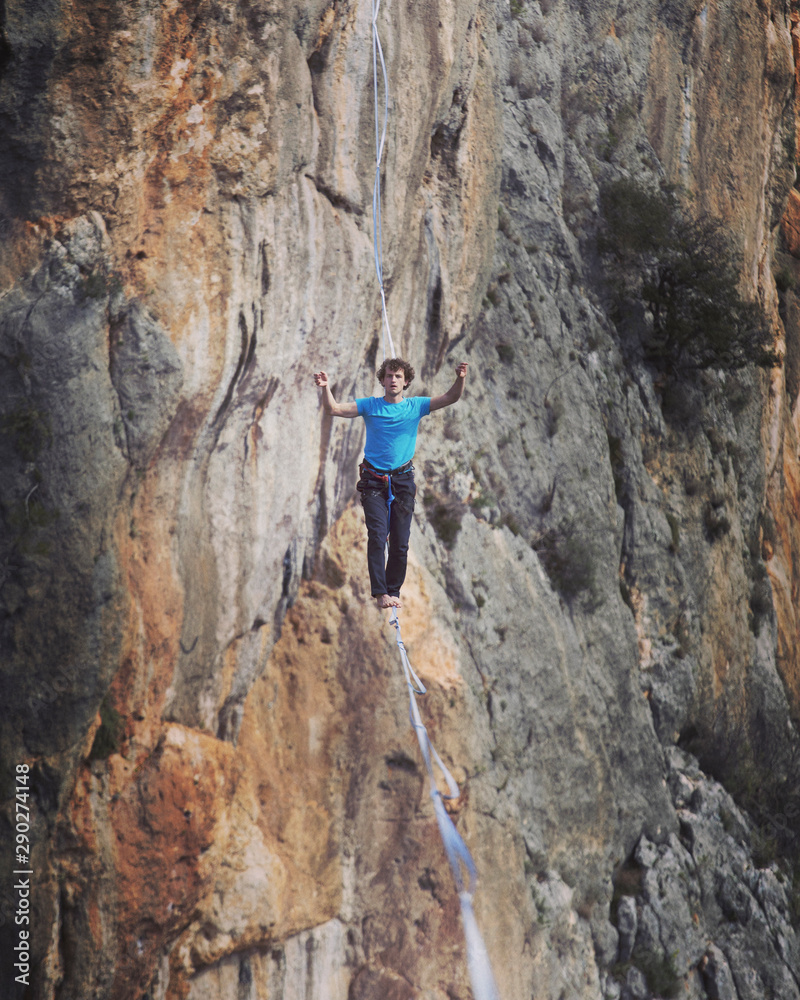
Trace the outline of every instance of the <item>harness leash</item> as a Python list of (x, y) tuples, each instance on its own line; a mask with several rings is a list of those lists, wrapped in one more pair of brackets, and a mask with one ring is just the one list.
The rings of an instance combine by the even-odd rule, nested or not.
[[(396, 607), (391, 612), (389, 623), (395, 628), (396, 640), (409, 693), (409, 714), (428, 773), (430, 793), (440, 833), (459, 897), (467, 954), (468, 967), (474, 1000), (500, 1000), (485, 945), (476, 920), (472, 902), (477, 883), (477, 869), (466, 845), (445, 808), (444, 800), (458, 798), (460, 792), (457, 784), (433, 746), (420, 716), (416, 695), (425, 695), (426, 688), (411, 666), (401, 634), (398, 611)], [(448, 795), (443, 795), (437, 787), (435, 767), (439, 770), (448, 788)]]
[(387, 507), (391, 515), (391, 505), (394, 499), (394, 495), (392, 491), (392, 481), (391, 474), (387, 474)]

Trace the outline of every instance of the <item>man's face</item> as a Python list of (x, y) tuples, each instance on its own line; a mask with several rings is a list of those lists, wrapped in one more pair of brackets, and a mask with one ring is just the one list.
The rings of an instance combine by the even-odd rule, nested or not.
[(387, 393), (394, 395), (402, 392), (405, 387), (405, 376), (402, 368), (393, 371), (387, 370), (383, 380), (383, 385)]

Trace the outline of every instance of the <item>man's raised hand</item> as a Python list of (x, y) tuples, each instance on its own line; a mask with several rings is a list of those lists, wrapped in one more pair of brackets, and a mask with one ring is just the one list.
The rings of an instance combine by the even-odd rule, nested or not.
[(313, 374), (314, 379), (316, 386), (322, 390), (321, 399), (321, 403), (325, 412), (333, 416), (349, 418), (354, 418), (358, 416), (358, 410), (357, 403), (353, 401), (342, 403), (337, 403), (333, 396), (329, 383), (327, 372), (321, 371)]
[(453, 384), (447, 392), (441, 395), (431, 398), (430, 405), (430, 413), (439, 409), (456, 403), (460, 398), (464, 389), (468, 365), (466, 362), (461, 362), (456, 367), (456, 377)]

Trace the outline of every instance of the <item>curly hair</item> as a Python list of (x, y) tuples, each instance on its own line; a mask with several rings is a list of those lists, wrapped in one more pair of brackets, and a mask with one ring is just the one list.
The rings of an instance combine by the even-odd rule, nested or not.
[(376, 373), (378, 381), (382, 384), (387, 372), (403, 371), (405, 380), (405, 384), (404, 389), (408, 387), (415, 377), (415, 369), (407, 362), (401, 358), (389, 358), (384, 360), (382, 364)]

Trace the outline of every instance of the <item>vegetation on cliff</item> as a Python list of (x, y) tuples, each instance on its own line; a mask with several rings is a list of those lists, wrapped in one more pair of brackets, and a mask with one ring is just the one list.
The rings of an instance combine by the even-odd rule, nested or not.
[(627, 333), (637, 335), (648, 360), (667, 373), (704, 369), (736, 370), (751, 364), (769, 367), (781, 362), (771, 345), (771, 333), (760, 304), (745, 300), (740, 292), (741, 260), (723, 223), (707, 213), (694, 217), (679, 203), (673, 187), (651, 190), (628, 178), (606, 184), (601, 191), (601, 207), (605, 222), (598, 241), (613, 299), (613, 316)]

